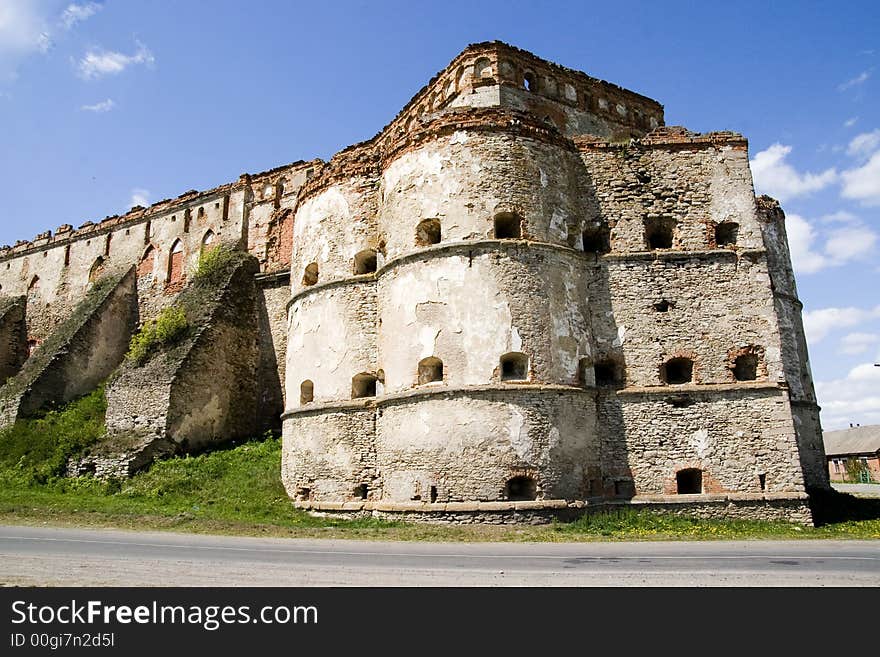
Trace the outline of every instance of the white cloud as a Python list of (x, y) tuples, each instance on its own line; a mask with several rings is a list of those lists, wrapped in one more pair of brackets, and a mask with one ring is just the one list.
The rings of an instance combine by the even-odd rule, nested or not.
[(846, 227), (829, 234), (824, 249), (826, 255), (832, 265), (840, 265), (850, 261), (862, 258), (870, 254), (878, 240), (877, 234), (865, 226), (857, 226), (855, 227)]
[(871, 71), (864, 71), (855, 77), (843, 83), (838, 86), (838, 91), (844, 91), (853, 87), (861, 85), (869, 79), (871, 75)]
[(839, 308), (833, 307), (804, 311), (803, 316), (804, 329), (808, 341), (811, 346), (818, 344), (833, 330), (853, 327), (870, 320), (880, 317), (880, 304), (872, 309), (868, 309), (853, 307), (847, 307)]
[(865, 425), (880, 423), (880, 368), (869, 362), (860, 364), (849, 371), (844, 378), (830, 381), (817, 381), (815, 385), (819, 403), (822, 409), (821, 413), (823, 429), (830, 430), (848, 427), (850, 422)]
[(816, 228), (815, 223), (797, 214), (792, 213), (786, 216), (786, 230), (793, 268), (797, 273), (811, 274), (832, 266), (840, 266), (856, 260), (867, 258), (880, 240), (880, 236), (870, 228), (863, 224), (856, 216), (844, 211), (841, 211), (821, 217), (817, 223), (823, 224), (821, 231)]
[(855, 157), (867, 157), (880, 147), (880, 128), (873, 131), (859, 134), (850, 141), (847, 150), (848, 155)]
[(57, 11), (60, 0), (0, 0), (0, 81), (12, 81), (17, 78), (16, 67), (22, 58), (37, 53), (46, 53), (51, 49), (54, 37), (59, 33), (66, 32), (101, 9), (102, 5), (97, 2), (72, 3), (59, 15)]
[(136, 188), (132, 190), (132, 192), (129, 207), (142, 206), (147, 207), (149, 204), (149, 197), (150, 193), (148, 189)]
[(859, 217), (847, 211), (841, 210), (833, 213), (827, 214), (820, 217), (819, 221), (826, 224), (837, 223), (851, 224), (860, 223)]
[(98, 49), (89, 50), (77, 64), (78, 73), (80, 77), (87, 80), (120, 73), (130, 66), (136, 64), (152, 65), (155, 59), (152, 53), (142, 44), (138, 44), (138, 50), (132, 55)]
[(846, 120), (843, 125), (843, 126), (847, 128), (852, 127), (856, 124), (859, 118), (860, 117), (850, 117), (852, 118)]
[(841, 175), (843, 186), (840, 194), (845, 198), (856, 200), (867, 206), (875, 206), (880, 205), (880, 151), (873, 154), (862, 166), (844, 171)]
[(840, 352), (847, 355), (857, 355), (866, 352), (873, 345), (880, 341), (880, 335), (873, 333), (855, 332), (848, 334), (841, 339), (840, 344)]
[(9, 65), (15, 58), (37, 52), (46, 52), (51, 42), (49, 35), (50, 26), (47, 16), (47, 7), (45, 2), (35, 2), (31, 0), (3, 0), (0, 4), (0, 62), (4, 62), (7, 75), (11, 74), (14, 70)]
[(795, 214), (787, 214), (785, 225), (792, 263), (794, 270), (801, 273), (814, 273), (824, 268), (827, 264), (825, 257), (820, 253), (814, 252), (813, 247), (816, 237), (814, 229), (808, 221), (799, 215)]
[(102, 113), (111, 111), (115, 106), (115, 102), (111, 99), (107, 99), (92, 105), (85, 105), (81, 106), (81, 110), (93, 112), (98, 113)]
[(768, 194), (782, 201), (799, 196), (804, 195), (823, 189), (837, 180), (837, 171), (832, 168), (819, 173), (800, 173), (786, 162), (786, 158), (791, 151), (793, 147), (775, 143), (765, 150), (758, 152), (750, 163), (757, 192)]
[(76, 24), (86, 20), (102, 9), (102, 4), (95, 2), (87, 2), (82, 4), (70, 3), (61, 15), (60, 23), (63, 27), (68, 30), (75, 26)]

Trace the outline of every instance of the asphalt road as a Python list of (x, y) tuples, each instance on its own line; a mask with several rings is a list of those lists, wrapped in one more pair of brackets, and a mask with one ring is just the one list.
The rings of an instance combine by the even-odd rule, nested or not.
[(270, 539), (17, 526), (0, 526), (0, 583), (5, 585), (234, 586), (407, 586), (532, 585), (653, 586), (880, 586), (880, 541), (781, 541), (522, 544), (504, 543), (420, 543), (325, 540)]

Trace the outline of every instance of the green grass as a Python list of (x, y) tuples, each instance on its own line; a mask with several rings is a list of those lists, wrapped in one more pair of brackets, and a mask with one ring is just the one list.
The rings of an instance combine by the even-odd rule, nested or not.
[(349, 520), (313, 517), (293, 507), (280, 481), (281, 444), (278, 438), (268, 438), (201, 455), (175, 458), (155, 463), (150, 469), (127, 480), (102, 482), (90, 477), (65, 478), (49, 476), (42, 484), (5, 461), (0, 468), (0, 522), (66, 524), (229, 534), (376, 539), (392, 540), (485, 541), (680, 540), (784, 538), (880, 538), (880, 513), (871, 513), (869, 519), (832, 522), (820, 528), (802, 527), (783, 522), (704, 520), (625, 509), (594, 514), (570, 523), (556, 523), (544, 526), (455, 526), (370, 519)]
[(63, 475), (69, 458), (80, 453), (87, 447), (97, 441), (104, 431), (106, 404), (103, 385), (93, 392), (58, 409), (46, 411), (39, 417), (18, 420), (15, 424), (0, 432), (0, 471), (25, 484), (44, 484)]
[(156, 352), (179, 341), (186, 335), (189, 328), (189, 323), (184, 309), (176, 304), (165, 308), (153, 319), (147, 321), (139, 332), (132, 336), (127, 357), (136, 365), (142, 365)]
[(199, 256), (198, 262), (193, 273), (193, 279), (195, 283), (210, 286), (217, 286), (227, 277), (231, 269), (237, 262), (237, 253), (230, 245), (220, 244), (212, 248), (203, 249)]

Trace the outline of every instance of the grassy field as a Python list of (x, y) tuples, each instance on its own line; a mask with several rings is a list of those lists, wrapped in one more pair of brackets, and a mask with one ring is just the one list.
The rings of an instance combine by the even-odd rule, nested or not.
[(824, 527), (808, 528), (782, 522), (704, 520), (626, 510), (589, 515), (575, 522), (534, 527), (452, 526), (361, 519), (353, 520), (318, 518), (294, 509), (280, 481), (280, 439), (268, 437), (205, 454), (161, 461), (131, 479), (102, 482), (90, 477), (63, 477), (65, 460), (99, 439), (106, 404), (101, 389), (43, 417), (20, 422), (0, 435), (0, 522), (10, 524), (52, 524), (267, 536), (450, 541), (490, 541), (677, 540), (788, 538), (880, 538), (880, 504), (839, 495)]

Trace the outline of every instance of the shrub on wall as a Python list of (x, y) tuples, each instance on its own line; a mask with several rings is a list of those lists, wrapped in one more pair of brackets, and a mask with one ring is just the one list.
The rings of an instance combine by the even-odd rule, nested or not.
[(225, 276), (229, 273), (229, 269), (237, 262), (236, 251), (227, 245), (219, 245), (213, 248), (202, 250), (196, 268), (193, 274), (193, 279), (197, 284), (214, 285), (221, 283)]
[(178, 341), (186, 334), (189, 324), (183, 308), (179, 306), (173, 305), (163, 309), (155, 319), (147, 321), (142, 329), (132, 337), (128, 354), (128, 358), (135, 364), (139, 366), (144, 364), (154, 352), (161, 348), (168, 346)]

